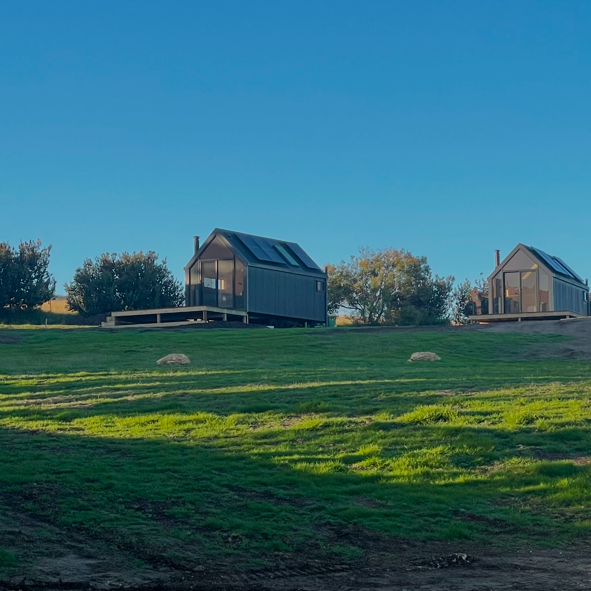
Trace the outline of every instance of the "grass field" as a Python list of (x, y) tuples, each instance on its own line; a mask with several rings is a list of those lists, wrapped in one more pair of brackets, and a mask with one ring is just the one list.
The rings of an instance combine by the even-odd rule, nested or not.
[[(0, 543), (0, 572), (25, 572), (41, 554), (44, 539), (90, 538), (94, 548), (118, 548), (119, 558), (139, 569), (208, 567), (241, 569), (307, 560), (352, 561), (370, 556), (373, 540), (469, 540), (480, 544), (554, 546), (589, 539), (591, 520), (591, 363), (564, 359), (523, 360), (523, 353), (543, 343), (550, 345), (563, 337), (464, 331), (388, 331), (356, 329), (102, 332), (98, 330), (8, 330), (0, 331), (0, 518), (15, 528), (34, 522), (37, 542), (34, 550), (15, 534)], [(163, 369), (154, 360), (170, 352), (185, 352), (193, 362), (189, 368)], [(412, 351), (438, 352), (442, 362), (408, 364)]]

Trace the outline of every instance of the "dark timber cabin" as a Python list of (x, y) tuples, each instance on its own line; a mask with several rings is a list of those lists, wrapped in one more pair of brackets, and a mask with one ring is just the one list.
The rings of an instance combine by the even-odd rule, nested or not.
[(326, 290), (327, 276), (298, 244), (220, 229), (215, 229), (203, 244), (199, 246), (199, 237), (195, 237), (194, 254), (185, 269), (186, 306), (178, 308), (113, 312), (102, 327), (150, 325), (156, 324), (172, 326), (214, 320), (264, 324), (279, 327), (327, 325), (327, 295)]
[(185, 268), (186, 300), (188, 306), (210, 306), (247, 312), (249, 322), (262, 322), (277, 326), (285, 326), (327, 323), (326, 275), (298, 244), (220, 229), (215, 229), (200, 248), (196, 237), (196, 252)]
[(470, 316), (471, 320), (482, 322), (513, 320), (525, 320), (581, 317), (589, 315), (589, 284), (578, 275), (561, 259), (534, 247), (518, 244), (504, 260), (500, 261), (499, 250), (495, 254), (495, 268), (488, 279), (488, 314)]

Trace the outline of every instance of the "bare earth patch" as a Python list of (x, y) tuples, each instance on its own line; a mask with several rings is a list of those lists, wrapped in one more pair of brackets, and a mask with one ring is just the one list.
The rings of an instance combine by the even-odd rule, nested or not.
[[(0, 589), (17, 589), (23, 580), (29, 585), (42, 585), (49, 588), (59, 589), (59, 581), (75, 584), (80, 588), (88, 586), (99, 589), (105, 589), (118, 585), (132, 586), (166, 580), (165, 573), (151, 572), (135, 567), (117, 550), (95, 544), (92, 539), (69, 530), (56, 527), (46, 522), (24, 514), (12, 511), (3, 511), (0, 515), (1, 545), (3, 550), (17, 553), (22, 559), (22, 565), (13, 570), (7, 580), (0, 582)], [(56, 583), (55, 588), (50, 585)]]
[[(363, 548), (369, 558), (362, 561), (344, 559), (339, 563), (322, 563), (313, 554), (287, 559), (284, 564), (253, 570), (235, 570), (226, 564), (217, 569), (196, 564), (155, 566), (151, 556), (142, 556), (141, 548), (127, 549), (85, 537), (66, 528), (61, 529), (25, 515), (5, 512), (0, 518), (3, 549), (18, 550), (25, 563), (0, 582), (0, 591), (108, 590), (133, 591), (204, 591), (208, 590), (241, 591), (368, 591), (378, 589), (397, 591), (435, 590), (444, 591), (526, 590), (587, 589), (591, 586), (591, 559), (588, 546), (557, 549), (543, 549), (533, 546), (508, 549), (501, 549), (465, 541), (420, 541), (388, 537), (360, 528), (331, 528), (331, 537)], [(462, 514), (463, 519), (480, 519), (484, 517)]]
[(561, 342), (551, 342), (529, 346), (522, 354), (522, 358), (527, 359), (560, 358), (582, 360), (591, 360), (591, 318), (576, 319), (545, 321), (532, 321), (499, 323), (480, 326), (481, 330), (487, 330), (493, 332), (510, 332), (534, 335), (559, 335), (569, 338)]

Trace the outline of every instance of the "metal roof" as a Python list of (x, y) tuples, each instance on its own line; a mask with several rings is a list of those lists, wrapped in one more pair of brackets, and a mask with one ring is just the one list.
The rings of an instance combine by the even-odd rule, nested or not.
[[(307, 273), (324, 273), (321, 269), (297, 243), (247, 234), (216, 228), (209, 237), (218, 236), (222, 236), (251, 263), (272, 267), (303, 271)], [(209, 242), (208, 238), (204, 246)]]
[(585, 285), (585, 281), (578, 275), (561, 259), (555, 256), (546, 253), (540, 249), (530, 246), (526, 247), (552, 271), (558, 274)]

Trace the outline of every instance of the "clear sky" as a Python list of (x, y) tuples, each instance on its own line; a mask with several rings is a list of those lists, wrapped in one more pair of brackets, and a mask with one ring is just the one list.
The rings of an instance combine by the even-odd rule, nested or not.
[(494, 248), (506, 253), (519, 241), (561, 256), (583, 277), (591, 276), (591, 1), (578, 1), (297, 1), (64, 1), (0, 1), (0, 241), (39, 239), (53, 245), (52, 268), (60, 291), (84, 259), (105, 252), (157, 250), (179, 277), (192, 252), (192, 235), (206, 236), (216, 226), (299, 242), (319, 264), (347, 259), (361, 246), (403, 248), (427, 257), (435, 273), (473, 279), (492, 270)]

